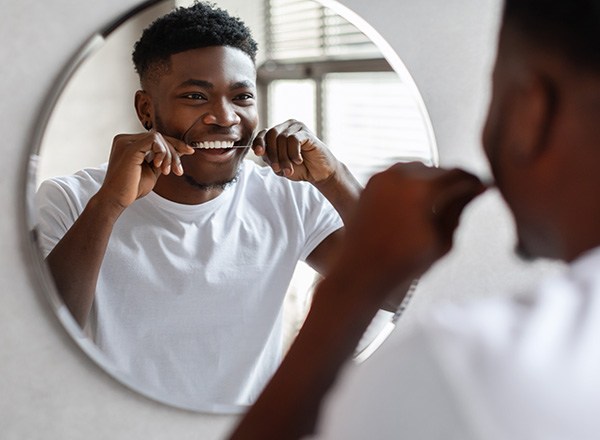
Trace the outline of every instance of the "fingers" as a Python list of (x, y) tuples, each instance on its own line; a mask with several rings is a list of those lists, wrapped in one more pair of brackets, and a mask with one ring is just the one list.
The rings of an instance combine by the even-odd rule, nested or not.
[(266, 152), (266, 148), (264, 138), (265, 134), (268, 130), (264, 129), (260, 131), (259, 131), (253, 140), (252, 144), (252, 148), (254, 152), (257, 156), (262, 157), (264, 156)]
[(439, 177), (435, 190), (436, 194), (432, 204), (432, 213), (439, 216), (450, 215), (456, 213), (460, 214), (466, 205), (475, 197), (485, 191), (486, 187), (477, 177), (462, 170), (455, 169), (447, 172)]
[[(373, 177), (365, 190), (361, 199), (367, 199), (370, 215), (387, 217), (391, 219), (387, 225), (380, 225), (391, 230), (390, 224), (401, 223), (403, 228), (409, 231), (412, 239), (422, 238), (419, 248), (424, 249), (429, 247), (433, 250), (437, 247), (439, 252), (432, 252), (431, 255), (440, 255), (449, 250), (452, 244), (453, 234), (458, 225), (460, 217), (464, 209), (473, 199), (487, 189), (476, 176), (458, 169), (449, 170), (429, 167), (419, 163), (396, 164), (386, 171)], [(400, 242), (406, 242), (405, 232), (399, 231), (401, 238)]]
[(303, 163), (302, 150), (303, 145), (309, 141), (312, 135), (303, 123), (293, 120), (289, 120), (270, 129), (260, 131), (253, 142), (253, 150), (258, 156), (262, 156), (271, 167), (275, 173), (288, 177), (294, 175), (294, 165), (299, 165)]
[(157, 133), (164, 145), (169, 151), (170, 163), (166, 167), (162, 166), (161, 170), (164, 174), (168, 174), (169, 168), (177, 175), (181, 176), (184, 172), (180, 157), (184, 155), (189, 155), (194, 153), (194, 149), (179, 139), (162, 135)]
[(467, 173), (456, 170), (440, 180), (440, 184), (443, 190), (438, 190), (432, 203), (431, 210), (441, 236), (446, 238), (447, 246), (451, 246), (452, 235), (458, 226), (460, 217), (466, 206), (475, 198), (487, 189), (478, 178)]
[[(150, 142), (150, 151), (153, 156), (152, 163), (155, 169), (159, 170), (165, 175), (169, 174), (172, 168), (177, 172), (177, 165), (172, 163), (173, 154), (170, 147), (160, 133), (155, 132), (150, 134), (151, 135)], [(145, 145), (141, 147), (144, 149)]]
[(171, 172), (182, 176), (183, 172), (180, 156), (194, 153), (193, 148), (180, 140), (169, 136), (165, 136), (154, 130), (138, 136), (136, 135), (131, 136), (129, 146), (144, 156), (144, 160), (160, 173), (167, 175)]

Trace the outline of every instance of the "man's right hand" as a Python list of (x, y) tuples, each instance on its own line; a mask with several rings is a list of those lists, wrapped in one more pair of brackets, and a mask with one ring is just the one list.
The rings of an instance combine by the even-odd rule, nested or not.
[(105, 180), (97, 196), (123, 210), (138, 199), (148, 194), (154, 187), (160, 174), (167, 175), (172, 172), (179, 176), (183, 174), (180, 156), (194, 153), (194, 149), (182, 141), (172, 137), (165, 136), (154, 130), (145, 133), (135, 134), (121, 134), (114, 137)]
[(404, 283), (421, 275), (437, 260), (451, 249), (454, 233), (463, 210), (470, 201), (487, 189), (476, 176), (458, 169), (449, 170), (428, 167), (419, 163), (395, 164), (385, 171), (374, 176), (367, 185), (361, 196), (355, 217), (346, 229), (346, 245), (342, 255), (343, 266), (357, 269), (353, 276), (364, 277), (364, 283), (373, 283), (374, 290), (387, 291), (397, 284)]

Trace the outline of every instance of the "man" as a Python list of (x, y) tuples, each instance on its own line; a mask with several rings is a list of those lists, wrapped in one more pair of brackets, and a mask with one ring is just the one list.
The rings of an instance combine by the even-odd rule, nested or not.
[[(388, 352), (347, 378), (321, 424), (319, 438), (344, 439), (385, 438), (430, 439), (596, 439), (600, 430), (600, 352), (598, 341), (600, 330), (600, 193), (600, 2), (596, 0), (506, 0), (493, 81), (493, 96), (482, 140), (497, 186), (515, 217), (520, 255), (559, 259), (570, 263), (567, 272), (548, 279), (527, 296), (513, 299), (503, 297), (464, 307), (442, 307), (394, 352)], [(347, 226), (347, 242), (336, 265), (319, 287), (305, 325), (271, 382), (231, 438), (297, 438), (312, 432), (321, 401), (381, 300), (396, 284), (420, 275), (451, 248), (452, 236), (464, 205), (486, 189), (477, 178), (459, 170), (430, 169), (414, 164), (394, 167), (370, 180), (361, 197), (355, 218)], [(337, 311), (335, 325), (327, 318), (335, 306)], [(385, 402), (378, 406), (378, 396)]]
[[(241, 21), (208, 4), (199, 3), (187, 8), (180, 8), (154, 22), (136, 43), (133, 58), (143, 88), (135, 94), (135, 108), (146, 133), (115, 136), (108, 165), (44, 183), (38, 193), (40, 240), (59, 291), (77, 322), (88, 330), (117, 370), (129, 374), (137, 386), (174, 404), (194, 408), (220, 408), (252, 402), (281, 359), (282, 302), (296, 264), (302, 259), (324, 274), (340, 241), (342, 221), (353, 210), (360, 187), (350, 173), (304, 125), (292, 120), (257, 134), (255, 43), (248, 28)], [(271, 166), (264, 169), (244, 159), (250, 147)]]

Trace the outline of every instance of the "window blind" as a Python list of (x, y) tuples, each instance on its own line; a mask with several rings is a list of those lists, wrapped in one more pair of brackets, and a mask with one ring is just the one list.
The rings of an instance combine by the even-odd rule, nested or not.
[(380, 53), (376, 46), (360, 31), (353, 25), (331, 10), (312, 0), (266, 0), (265, 17), (267, 32), (265, 44), (268, 58), (273, 60), (304, 59), (354, 59), (379, 57)]
[(431, 141), (422, 111), (413, 95), (413, 90), (400, 80), (395, 72), (366, 73), (334, 73), (326, 76), (324, 86), (323, 137), (335, 155), (350, 168), (358, 180), (364, 184), (374, 174), (397, 162), (420, 161), (431, 165), (432, 151)]

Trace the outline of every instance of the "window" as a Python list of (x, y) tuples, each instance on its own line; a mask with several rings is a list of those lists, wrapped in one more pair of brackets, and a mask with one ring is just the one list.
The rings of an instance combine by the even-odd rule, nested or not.
[(313, 0), (265, 0), (264, 61), (257, 70), (262, 98), (261, 104), (263, 125), (271, 126), (292, 117), (307, 124), (352, 171), (363, 185), (374, 172), (387, 168), (393, 162), (415, 160), (432, 163), (432, 139), (422, 107), (415, 97), (413, 85), (404, 83), (371, 40), (352, 24), (328, 8)]

